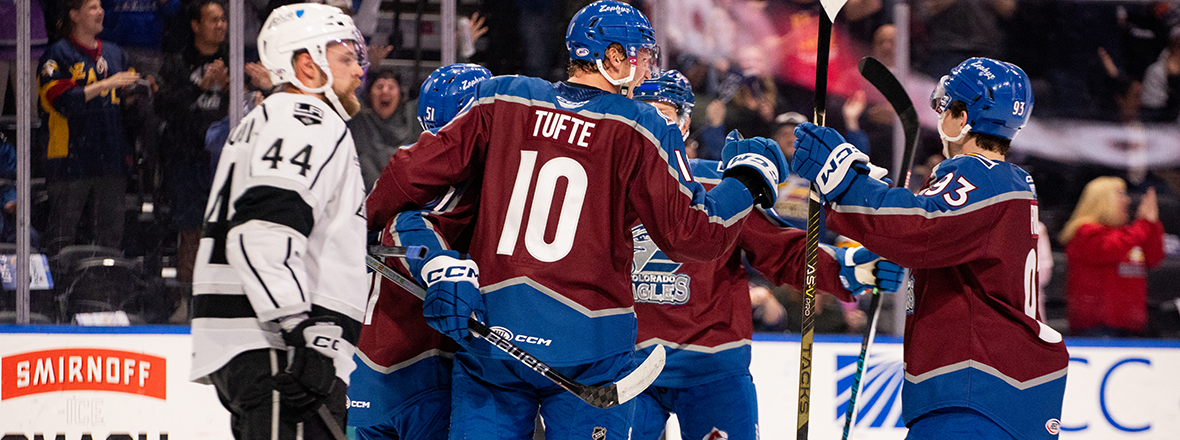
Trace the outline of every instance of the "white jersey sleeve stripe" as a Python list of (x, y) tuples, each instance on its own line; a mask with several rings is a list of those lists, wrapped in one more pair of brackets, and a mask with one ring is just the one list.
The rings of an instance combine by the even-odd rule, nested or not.
[[(251, 262), (245, 245), (243, 236), (239, 235), (239, 243), (246, 263), (270, 300), (276, 309), (280, 307), (270, 290), (255, 266)], [(287, 265), (285, 261), (283, 265)]]
[(327, 165), (335, 158), (341, 143), (349, 133), (347, 129), (342, 132), (342, 134), (336, 142), (334, 147), (327, 160), (325, 160), (321, 166), (312, 182), (309, 186), (309, 190), (314, 188)]
[(306, 302), (307, 298), (298, 277), (295, 272), (291, 267), (289, 263), (292, 252), (292, 239), (288, 236), (286, 254), (282, 265), (287, 269), (295, 283), (295, 284), (299, 291), (301, 300)]

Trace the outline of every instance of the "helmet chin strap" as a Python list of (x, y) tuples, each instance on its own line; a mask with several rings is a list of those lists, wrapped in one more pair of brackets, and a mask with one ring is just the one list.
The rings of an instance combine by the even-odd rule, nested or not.
[(960, 134), (954, 137), (951, 137), (946, 134), (942, 127), (942, 123), (947, 112), (943, 112), (940, 116), (938, 121), (937, 130), (942, 141), (943, 145), (942, 153), (944, 157), (948, 159), (951, 158), (949, 150), (949, 144), (953, 142), (960, 142), (967, 134), (971, 128), (971, 124), (965, 124), (962, 128)]
[(319, 66), (321, 70), (326, 76), (326, 83), (318, 88), (312, 88), (305, 85), (296, 77), (292, 79), (292, 84), (299, 89), (310, 94), (323, 94), (332, 107), (345, 122), (349, 121), (351, 117), (340, 102), (335, 92), (332, 88), (334, 82), (334, 78), (326, 60), (320, 60), (313, 56), (313, 61)]
[(630, 83), (634, 77), (636, 68), (635, 64), (630, 64), (630, 72), (628, 76), (622, 79), (618, 80), (613, 79), (606, 71), (602, 63), (601, 59), (596, 60), (596, 65), (600, 74), (609, 82), (613, 85), (618, 86), (624, 86)]

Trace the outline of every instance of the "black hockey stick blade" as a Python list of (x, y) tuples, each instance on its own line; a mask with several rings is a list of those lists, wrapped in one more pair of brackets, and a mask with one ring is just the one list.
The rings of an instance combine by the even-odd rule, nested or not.
[(895, 184), (904, 187), (908, 187), (913, 158), (917, 145), (920, 127), (917, 113), (912, 101), (902, 85), (889, 69), (878, 60), (872, 57), (865, 57), (858, 62), (858, 69), (862, 76), (872, 84), (888, 101), (898, 115), (902, 125), (905, 138), (905, 150), (902, 157), (902, 168), (899, 172)]
[[(654, 350), (640, 366), (617, 382), (601, 386), (593, 386), (581, 384), (560, 373), (477, 320), (468, 318), (468, 328), (476, 336), (482, 338), (532, 369), (575, 395), (590, 405), (603, 409), (611, 408), (634, 398), (648, 388), (663, 370), (666, 360), (666, 354), (663, 346), (656, 345)], [(421, 299), (425, 298), (426, 291), (414, 282), (401, 275), (371, 255), (366, 255), (366, 265), (377, 273)]]

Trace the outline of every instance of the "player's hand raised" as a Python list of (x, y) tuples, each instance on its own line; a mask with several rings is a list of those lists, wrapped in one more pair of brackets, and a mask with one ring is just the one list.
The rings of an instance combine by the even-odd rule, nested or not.
[(725, 177), (733, 177), (745, 184), (753, 196), (755, 203), (764, 208), (772, 208), (777, 198), (777, 186), (784, 181), (788, 175), (788, 164), (778, 144), (770, 139), (758, 137), (743, 140), (737, 130), (733, 130), (727, 135), (721, 156)]
[(796, 137), (794, 145), (796, 150), (791, 163), (791, 170), (810, 181), (815, 182), (824, 199), (830, 201), (836, 199), (845, 192), (858, 172), (868, 173), (869, 158), (848, 142), (834, 129), (805, 122), (796, 126), (794, 133)]

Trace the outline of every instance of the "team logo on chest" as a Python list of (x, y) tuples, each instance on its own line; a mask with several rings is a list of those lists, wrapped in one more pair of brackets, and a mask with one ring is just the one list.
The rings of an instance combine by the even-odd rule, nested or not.
[(676, 272), (683, 264), (671, 260), (665, 253), (661, 251), (651, 239), (643, 226), (639, 225), (632, 228), (634, 250), (632, 276), (634, 298), (636, 302), (673, 305), (681, 305), (687, 303), (690, 297), (690, 288), (691, 277), (686, 274)]

